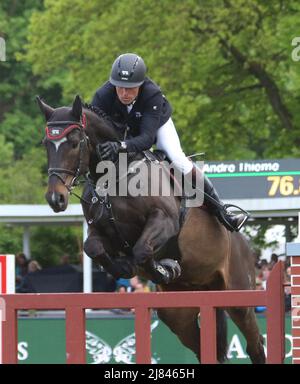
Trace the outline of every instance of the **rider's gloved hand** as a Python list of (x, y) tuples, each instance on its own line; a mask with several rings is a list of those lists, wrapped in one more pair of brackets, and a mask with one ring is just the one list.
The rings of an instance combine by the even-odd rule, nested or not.
[(108, 160), (115, 161), (117, 157), (121, 147), (121, 143), (117, 141), (108, 141), (102, 144), (98, 144), (97, 147), (98, 154), (100, 155), (101, 160)]

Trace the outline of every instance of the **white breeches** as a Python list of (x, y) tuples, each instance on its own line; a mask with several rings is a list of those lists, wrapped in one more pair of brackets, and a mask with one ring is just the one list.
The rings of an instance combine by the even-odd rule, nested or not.
[(191, 171), (193, 167), (192, 162), (187, 158), (182, 149), (178, 135), (171, 117), (165, 124), (158, 129), (157, 136), (157, 140), (156, 145), (157, 149), (164, 151), (175, 167), (181, 171), (185, 175)]

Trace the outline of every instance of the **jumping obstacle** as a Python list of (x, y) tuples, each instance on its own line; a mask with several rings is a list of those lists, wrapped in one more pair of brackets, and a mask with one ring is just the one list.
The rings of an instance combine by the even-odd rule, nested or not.
[(0, 294), (15, 293), (15, 256), (13, 255), (0, 255)]
[(292, 348), (293, 364), (300, 364), (300, 242), (295, 243), (287, 243), (287, 256), (290, 256), (291, 274), (291, 305), (292, 327)]
[(292, 334), (292, 348), (293, 364), (300, 364), (300, 212), (298, 218), (298, 236), (294, 243), (286, 243), (286, 255), (290, 258), (291, 274), (291, 300)]
[[(0, 294), (11, 294), (15, 293), (15, 255), (0, 255)], [(0, 298), (0, 364), (2, 361), (2, 350), (1, 346), (3, 337), (2, 336), (2, 325), (5, 320), (5, 301)]]
[(265, 291), (236, 290), (232, 291), (155, 292), (151, 293), (97, 293), (83, 294), (79, 293), (69, 294), (9, 294), (0, 296), (0, 302), (5, 303), (5, 320), (2, 325), (2, 357), (3, 363), (17, 363), (17, 344), (18, 340), (17, 327), (17, 311), (22, 309), (51, 310), (65, 310), (66, 316), (66, 362), (70, 364), (86, 363), (85, 336), (85, 309), (135, 308), (136, 364), (151, 364), (151, 332), (150, 328), (151, 314), (151, 308), (173, 308), (194, 307), (199, 308), (201, 325), (200, 344), (201, 363), (212, 364), (217, 362), (216, 333), (216, 308), (265, 306), (267, 319), (267, 363), (283, 363), (285, 355), (284, 336), (284, 298), (283, 275), (283, 263), (279, 261), (273, 269), (267, 282), (267, 287)]

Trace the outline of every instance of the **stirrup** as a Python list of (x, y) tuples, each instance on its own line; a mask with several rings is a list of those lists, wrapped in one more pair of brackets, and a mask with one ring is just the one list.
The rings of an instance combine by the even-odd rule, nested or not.
[(239, 232), (239, 231), (243, 226), (248, 219), (250, 217), (247, 215), (245, 215), (244, 218), (239, 225), (235, 231)]
[[(248, 219), (250, 215), (251, 214), (240, 207), (236, 205), (232, 204), (224, 204), (221, 215), (223, 220), (224, 220), (224, 224), (227, 228), (228, 229), (232, 231), (236, 231), (238, 232), (243, 226)], [(234, 215), (233, 216), (239, 215), (239, 213), (235, 214), (234, 214), (227, 209), (232, 207), (237, 208), (239, 211), (245, 215), (244, 218), (238, 226), (239, 227), (233, 227), (231, 223), (228, 221), (226, 216)]]

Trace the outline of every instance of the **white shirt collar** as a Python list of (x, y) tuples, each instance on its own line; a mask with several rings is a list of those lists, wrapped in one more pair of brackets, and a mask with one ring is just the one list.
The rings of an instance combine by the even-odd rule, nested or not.
[(132, 103), (126, 106), (127, 108), (127, 112), (130, 113), (132, 109), (134, 104), (135, 104), (136, 100), (136, 98)]

